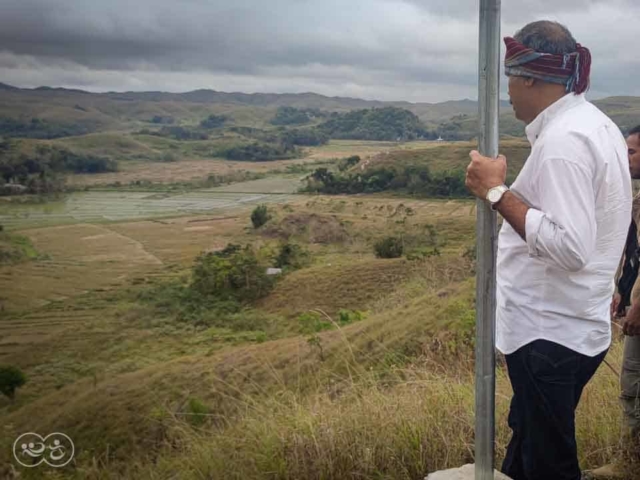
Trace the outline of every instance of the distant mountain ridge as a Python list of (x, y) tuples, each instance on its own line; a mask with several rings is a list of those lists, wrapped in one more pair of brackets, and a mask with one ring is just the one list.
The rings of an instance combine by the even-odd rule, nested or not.
[[(26, 96), (37, 95), (76, 96), (89, 97), (127, 102), (184, 102), (200, 104), (215, 104), (238, 105), (258, 107), (272, 107), (288, 106), (300, 108), (317, 108), (322, 110), (341, 111), (376, 108), (391, 106), (408, 109), (426, 122), (438, 122), (456, 115), (477, 115), (477, 102), (469, 99), (444, 101), (436, 103), (368, 100), (349, 97), (332, 97), (310, 92), (302, 93), (258, 93), (224, 92), (208, 89), (201, 89), (180, 93), (174, 93), (158, 91), (134, 92), (116, 92), (94, 93), (83, 90), (44, 86), (31, 89), (15, 87), (7, 84), (0, 83), (0, 90)], [(503, 101), (501, 106), (508, 109), (508, 102)]]

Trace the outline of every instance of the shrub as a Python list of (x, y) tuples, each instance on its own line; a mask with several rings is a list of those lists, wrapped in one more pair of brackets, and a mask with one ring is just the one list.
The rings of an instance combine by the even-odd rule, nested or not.
[(328, 319), (323, 317), (320, 313), (313, 311), (302, 313), (298, 318), (300, 333), (308, 335), (314, 335), (323, 331), (330, 330), (334, 327), (333, 323)]
[(344, 326), (361, 321), (365, 318), (366, 314), (360, 311), (356, 311), (341, 309), (338, 313), (338, 323), (340, 326)]
[(361, 159), (359, 156), (355, 155), (344, 159), (340, 161), (339, 167), (338, 167), (341, 172), (343, 172), (360, 163)]
[(157, 159), (161, 162), (169, 163), (174, 162), (178, 160), (176, 156), (171, 152), (165, 152)]
[(27, 379), (24, 373), (19, 368), (12, 366), (0, 366), (0, 392), (12, 400), (14, 399), (16, 390), (21, 387), (26, 383)]
[(194, 426), (198, 427), (203, 425), (207, 421), (207, 417), (210, 415), (210, 411), (206, 404), (205, 404), (200, 400), (196, 398), (190, 398), (187, 404), (185, 413), (187, 422)]
[(271, 218), (271, 216), (266, 205), (260, 205), (254, 209), (251, 215), (251, 221), (255, 229), (259, 228), (266, 224)]
[(394, 258), (398, 258), (402, 257), (404, 251), (404, 247), (403, 242), (401, 238), (397, 237), (390, 236), (380, 240), (375, 243), (374, 247), (375, 253), (378, 258), (384, 258), (389, 259)]
[(200, 126), (207, 129), (211, 129), (218, 128), (224, 125), (227, 120), (227, 117), (222, 115), (217, 115), (211, 114), (205, 119), (200, 122)]
[(297, 244), (285, 243), (280, 246), (278, 254), (276, 258), (275, 265), (278, 268), (300, 269), (309, 264), (310, 258), (309, 252)]
[(156, 115), (151, 119), (151, 123), (158, 124), (169, 124), (169, 125), (174, 123), (174, 118), (170, 116), (164, 116)]

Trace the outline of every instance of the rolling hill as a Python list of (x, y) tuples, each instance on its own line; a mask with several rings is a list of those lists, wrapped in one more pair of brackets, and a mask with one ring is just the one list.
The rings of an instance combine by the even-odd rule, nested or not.
[[(272, 117), (278, 107), (313, 108), (328, 111), (344, 112), (359, 109), (380, 108), (390, 106), (407, 109), (415, 114), (425, 123), (436, 124), (458, 115), (474, 116), (477, 112), (477, 102), (469, 100), (451, 101), (433, 104), (427, 103), (392, 102), (373, 101), (342, 97), (327, 97), (313, 93), (291, 94), (264, 94), (228, 93), (211, 90), (200, 90), (184, 93), (144, 92), (125, 92), (91, 93), (79, 90), (70, 90), (61, 88), (41, 87), (34, 89), (22, 89), (0, 83), (0, 108), (2, 116), (20, 120), (35, 117), (51, 121), (70, 122), (92, 121), (101, 129), (127, 130), (141, 123), (148, 123), (154, 115), (174, 117), (178, 123), (193, 123), (212, 113), (229, 115), (239, 124), (249, 126), (260, 126)], [(503, 101), (503, 109), (508, 110), (508, 104)]]
[[(383, 102), (344, 97), (330, 97), (312, 93), (290, 94), (241, 93), (237, 92), (229, 93), (204, 89), (183, 93), (151, 92), (118, 92), (96, 93), (61, 88), (43, 87), (32, 89), (23, 89), (0, 83), (0, 119), (27, 122), (34, 118), (44, 121), (65, 126), (83, 125), (83, 133), (90, 132), (118, 131), (127, 132), (149, 125), (154, 117), (168, 118), (180, 125), (194, 125), (210, 114), (226, 115), (234, 125), (258, 128), (267, 127), (279, 107), (290, 107), (342, 113), (355, 110), (387, 107), (391, 106), (411, 111), (430, 128), (437, 128), (445, 138), (458, 139), (470, 139), (474, 137), (477, 127), (477, 102), (468, 99), (438, 103)], [(610, 97), (594, 101), (596, 105), (613, 118), (623, 131), (640, 122), (640, 97)], [(523, 125), (514, 118), (509, 102), (503, 101), (501, 105), (501, 133), (508, 136), (523, 136)]]

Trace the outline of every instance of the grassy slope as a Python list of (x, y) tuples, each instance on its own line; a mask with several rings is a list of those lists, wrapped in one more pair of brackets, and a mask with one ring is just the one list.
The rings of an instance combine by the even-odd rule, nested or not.
[(31, 242), (27, 237), (2, 231), (0, 231), (0, 266), (17, 264), (38, 258), (38, 253)]
[[(466, 332), (465, 319), (473, 318), (473, 283), (452, 284), (445, 293), (437, 290), (444, 280), (437, 278), (424, 292), (361, 323), (321, 335), (325, 361), (301, 338), (286, 339), (204, 355), (197, 353), (103, 380), (83, 380), (50, 394), (5, 417), (10, 432), (33, 428), (66, 431), (82, 447), (81, 464), (93, 456), (107, 460), (103, 455), (108, 447), (111, 457), (93, 473), (103, 478), (164, 478), (178, 475), (182, 478), (274, 478), (297, 478), (322, 479), (369, 478), (414, 479), (436, 469), (454, 466), (471, 460), (473, 380), (468, 347), (461, 346), (456, 332)], [(618, 437), (617, 378), (604, 368), (587, 390), (579, 413), (578, 430), (582, 460), (589, 466), (605, 461), (615, 449)], [(509, 391), (504, 371), (498, 371), (498, 455), (502, 455), (508, 436), (505, 420)], [(207, 417), (195, 417), (199, 428), (194, 430), (189, 404), (203, 405)], [(608, 360), (619, 366), (621, 350), (616, 344)]]
[[(6, 421), (17, 428), (25, 426), (48, 428), (53, 423), (72, 432), (87, 444), (98, 438), (117, 443), (133, 423), (141, 423), (142, 432), (131, 430), (131, 440), (151, 427), (142, 418), (153, 409), (187, 396), (206, 397), (211, 384), (204, 383), (195, 391), (190, 374), (181, 379), (189, 364), (206, 362), (206, 369), (217, 370), (238, 380), (243, 378), (239, 371), (254, 372), (254, 356), (267, 355), (285, 377), (290, 377), (291, 353), (298, 352), (313, 363), (316, 355), (303, 338), (284, 339), (253, 347), (230, 349), (235, 344), (256, 343), (255, 334), (219, 329), (194, 330), (156, 314), (136, 301), (135, 292), (160, 275), (174, 275), (171, 271), (154, 273), (142, 263), (127, 261), (129, 271), (115, 268), (124, 258), (108, 257), (109, 253), (140, 258), (153, 258), (172, 263), (180, 261), (186, 265), (204, 246), (221, 245), (229, 241), (265, 240), (243, 231), (247, 219), (230, 219), (224, 223), (197, 223), (197, 232), (188, 224), (166, 225), (143, 222), (110, 226), (111, 232), (92, 226), (62, 227), (29, 231), (31, 235), (58, 266), (56, 283), (50, 278), (47, 284), (71, 285), (74, 278), (84, 278), (83, 284), (76, 284), (76, 292), (64, 292), (70, 298), (24, 313), (5, 316), (0, 323), (0, 360), (10, 360), (26, 370), (30, 380), (15, 405), (4, 404), (5, 412), (12, 411)], [(350, 229), (358, 234), (357, 241), (343, 245), (312, 245), (318, 259), (314, 267), (294, 274), (283, 281), (263, 308), (283, 324), (274, 336), (297, 334), (297, 324), (282, 299), (295, 295), (297, 312), (321, 308), (332, 314), (341, 308), (355, 308), (372, 311), (373, 318), (427, 292), (468, 275), (469, 267), (462, 264), (450, 266), (445, 258), (411, 266), (402, 261), (373, 260), (367, 241), (384, 232), (379, 231), (380, 220), (387, 219), (401, 200), (374, 199), (370, 203), (319, 198), (285, 207), (276, 212), (276, 221), (295, 211), (335, 213), (350, 222), (360, 221)], [(414, 205), (420, 221), (442, 222), (441, 235), (457, 235), (457, 228), (445, 222), (458, 207), (443, 202)], [(89, 289), (98, 280), (96, 273), (101, 279), (132, 290), (132, 294), (96, 290), (80, 297), (81, 288)], [(44, 415), (43, 406), (68, 401), (78, 414), (74, 419), (61, 412)], [(60, 263), (74, 241), (72, 250), (87, 262), (82, 274), (82, 265)], [(383, 340), (374, 334), (362, 348), (379, 356), (387, 353), (374, 344)], [(103, 400), (113, 405), (106, 410), (114, 413), (102, 425), (93, 421), (104, 408)], [(327, 332), (327, 356), (339, 345), (339, 334)], [(134, 381), (130, 385), (137, 393), (127, 392), (128, 377), (136, 372), (153, 383)], [(369, 328), (362, 324), (354, 334), (362, 343)], [(98, 392), (106, 384), (120, 386), (107, 396)], [(129, 277), (129, 283), (119, 277), (103, 278), (106, 270)], [(29, 278), (23, 275), (13, 278), (17, 288)], [(116, 261), (114, 265), (96, 267), (95, 261)], [(472, 217), (464, 214), (459, 220), (472, 227)], [(170, 388), (159, 387), (156, 380), (176, 384)], [(402, 336), (389, 335), (389, 341), (402, 343)], [(128, 253), (123, 247), (130, 243), (138, 246)], [(257, 376), (269, 382), (267, 370)], [(128, 416), (120, 425), (116, 420), (120, 414)], [(317, 286), (322, 285), (323, 295), (317, 295)], [(380, 281), (380, 274), (387, 275), (388, 282)], [(218, 357), (218, 351), (227, 351), (224, 358)], [(185, 228), (191, 229), (189, 235), (182, 234)], [(341, 265), (337, 270), (327, 263)]]
[[(367, 169), (371, 169), (389, 167), (396, 168), (408, 165), (427, 165), (431, 171), (458, 170), (465, 170), (469, 163), (469, 152), (478, 146), (472, 142), (460, 142), (450, 143), (432, 143), (425, 147), (412, 149), (392, 151), (373, 157), (369, 163), (365, 162)], [(530, 146), (525, 140), (502, 140), (500, 147), (500, 153), (505, 155), (508, 160), (508, 174), (511, 179), (521, 170), (530, 152)], [(355, 170), (361, 167), (356, 165)]]
[[(293, 211), (339, 216), (357, 235), (342, 245), (310, 245), (316, 256), (315, 265), (286, 278), (260, 308), (270, 313), (280, 325), (263, 340), (250, 333), (216, 328), (193, 328), (164, 317), (136, 300), (136, 293), (148, 284), (135, 281), (125, 290), (97, 293), (53, 304), (24, 316), (4, 318), (0, 324), (36, 333), (36, 324), (62, 323), (44, 338), (34, 339), (9, 356), (29, 374), (30, 383), (22, 389), (15, 404), (0, 406), (5, 432), (0, 443), (9, 452), (9, 442), (22, 431), (64, 431), (77, 442), (79, 469), (65, 471), (70, 478), (205, 478), (414, 479), (431, 471), (471, 460), (473, 388), (472, 383), (472, 343), (474, 290), (470, 266), (460, 255), (473, 241), (473, 202), (425, 202), (378, 198), (318, 198), (278, 208), (274, 222), (280, 222)], [(615, 449), (618, 436), (617, 379), (605, 369), (587, 392), (578, 423), (582, 459), (590, 466), (606, 460)], [(431, 222), (447, 242), (443, 257), (409, 265), (402, 260), (377, 260), (369, 253), (371, 240), (394, 230), (394, 213), (401, 202), (417, 211), (415, 223)], [(313, 345), (296, 333), (295, 313), (319, 307), (331, 315), (345, 306), (369, 311), (364, 321), (320, 335)], [(140, 223), (117, 226), (120, 233), (143, 243), (148, 251), (161, 259), (173, 259), (181, 229), (150, 232)], [(498, 455), (502, 453), (508, 434), (504, 420), (510, 392), (503, 371), (498, 372)], [(224, 227), (228, 239), (262, 239), (254, 233), (243, 233), (241, 220)], [(621, 349), (617, 345), (609, 359), (619, 366)]]

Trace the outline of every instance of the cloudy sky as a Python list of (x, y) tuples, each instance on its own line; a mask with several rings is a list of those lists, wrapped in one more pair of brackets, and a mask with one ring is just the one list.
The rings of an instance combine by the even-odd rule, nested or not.
[[(0, 82), (26, 87), (46, 85), (85, 89), (90, 91), (161, 90), (178, 92), (201, 88), (229, 91), (260, 92), (315, 92), (332, 96), (351, 96), (370, 99), (436, 102), (451, 99), (476, 98), (478, 0), (0, 0)], [(640, 95), (640, 56), (636, 53), (640, 30), (640, 9), (634, 0), (503, 0), (503, 34), (512, 34), (529, 20), (550, 19), (559, 21), (570, 27), (578, 41), (592, 49), (594, 60), (591, 96)]]

